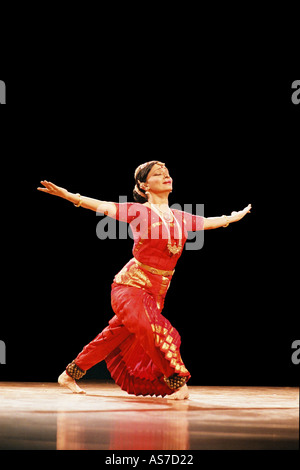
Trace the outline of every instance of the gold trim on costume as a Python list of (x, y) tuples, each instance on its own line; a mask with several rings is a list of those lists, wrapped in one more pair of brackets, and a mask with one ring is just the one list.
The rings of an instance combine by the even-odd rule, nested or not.
[(182, 387), (186, 383), (187, 379), (187, 377), (182, 377), (175, 373), (171, 376), (167, 378), (168, 377), (164, 377), (164, 380), (169, 387), (170, 388), (174, 390), (176, 390)]
[[(156, 297), (156, 302), (158, 310), (162, 309), (164, 297), (171, 281), (170, 277), (174, 274), (174, 270), (170, 271), (161, 270), (144, 264), (133, 258), (132, 263), (122, 269), (115, 277), (114, 281), (119, 284), (136, 287), (142, 289), (147, 289), (152, 287), (151, 281), (153, 278), (147, 276), (147, 271), (162, 277), (157, 279), (160, 283)], [(174, 368), (176, 373), (186, 374), (188, 371), (185, 367), (176, 344), (174, 344), (174, 339), (173, 326), (169, 329), (163, 325), (157, 324), (148, 311), (146, 306), (144, 304), (144, 311), (151, 327), (155, 346), (159, 347)]]
[(160, 325), (155, 324), (151, 322), (150, 316), (145, 307), (145, 312), (148, 319), (150, 323), (153, 333), (155, 345), (161, 349), (161, 351), (165, 353), (165, 357), (170, 361), (170, 364), (174, 367), (176, 372), (184, 374), (188, 373), (188, 371), (184, 365), (179, 351), (176, 346), (173, 342), (174, 339), (172, 335), (173, 327), (169, 330)]
[(144, 264), (139, 261), (135, 258), (134, 258), (136, 263), (143, 269), (144, 269), (150, 272), (150, 273), (159, 275), (164, 276), (171, 276), (174, 274), (175, 270), (169, 271), (161, 270)]
[(122, 284), (140, 288), (144, 288), (145, 287), (149, 288), (153, 285), (150, 280), (146, 274), (141, 269), (140, 270), (136, 264), (132, 264), (129, 268), (125, 267), (115, 276), (115, 283)]

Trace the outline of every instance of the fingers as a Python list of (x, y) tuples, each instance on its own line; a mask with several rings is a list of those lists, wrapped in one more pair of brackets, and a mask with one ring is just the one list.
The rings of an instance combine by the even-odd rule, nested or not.
[(249, 203), (248, 206), (247, 206), (242, 210), (240, 212), (241, 214), (245, 214), (250, 212), (252, 207), (251, 203), (250, 205)]
[(54, 192), (56, 188), (54, 184), (45, 180), (39, 182), (44, 186), (44, 188), (40, 187), (37, 188), (38, 190), (43, 192), (50, 193), (50, 194)]
[(241, 220), (246, 214), (251, 212), (252, 205), (250, 204), (243, 209), (244, 210), (238, 211), (239, 212), (233, 211), (231, 214), (231, 216), (234, 217), (235, 221)]
[(44, 192), (48, 192), (50, 191), (46, 188), (44, 188), (38, 187), (37, 190)]
[(241, 212), (240, 210), (240, 214), (243, 216), (247, 215), (246, 214), (251, 212), (251, 209), (252, 207), (250, 203), (249, 205), (245, 207)]
[(53, 185), (53, 184), (45, 180), (40, 182), (48, 189), (52, 189)]

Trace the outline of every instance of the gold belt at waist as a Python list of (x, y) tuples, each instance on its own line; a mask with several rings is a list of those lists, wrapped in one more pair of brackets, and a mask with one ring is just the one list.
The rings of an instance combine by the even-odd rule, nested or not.
[(161, 270), (144, 264), (139, 261), (135, 258), (134, 257), (135, 262), (143, 269), (150, 272), (150, 273), (165, 276), (171, 276), (174, 274), (175, 270), (169, 271)]

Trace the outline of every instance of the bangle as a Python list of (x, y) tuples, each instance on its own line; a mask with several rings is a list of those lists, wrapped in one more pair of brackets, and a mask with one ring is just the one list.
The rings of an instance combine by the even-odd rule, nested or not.
[(78, 192), (76, 195), (79, 196), (79, 200), (78, 204), (76, 204), (74, 203), (75, 208), (76, 207), (80, 207), (82, 203), (81, 196)]
[(225, 217), (227, 223), (224, 225), (223, 224), (223, 228), (224, 228), (228, 227), (229, 223), (230, 223), (228, 217), (229, 216), (224, 215), (221, 217)]

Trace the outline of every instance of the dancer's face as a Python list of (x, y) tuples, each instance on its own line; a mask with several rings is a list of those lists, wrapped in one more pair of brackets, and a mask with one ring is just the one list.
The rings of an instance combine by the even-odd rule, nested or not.
[(147, 189), (151, 194), (151, 192), (155, 193), (168, 192), (170, 193), (172, 190), (172, 183), (173, 181), (169, 174), (169, 172), (165, 165), (161, 163), (158, 163), (153, 166), (150, 171), (148, 175), (146, 183), (147, 185)]

